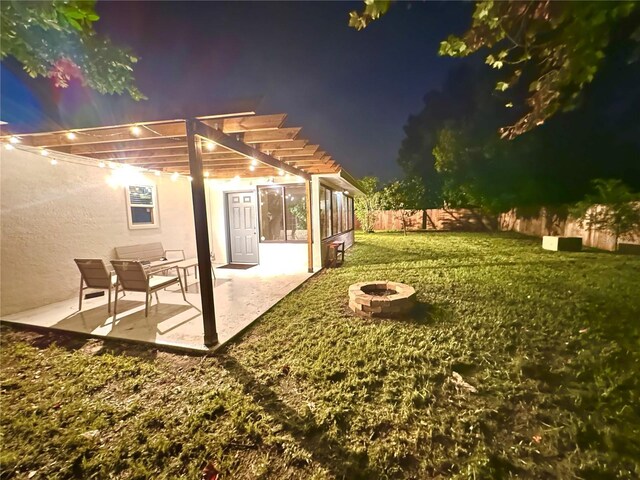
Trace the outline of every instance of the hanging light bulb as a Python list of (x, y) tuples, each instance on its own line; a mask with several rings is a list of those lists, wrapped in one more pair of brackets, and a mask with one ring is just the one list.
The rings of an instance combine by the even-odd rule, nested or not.
[(15, 144), (20, 143), (20, 141), (17, 137), (13, 136), (12, 135), (9, 139), (9, 141), (11, 144)]
[(131, 135), (132, 133), (134, 136), (138, 136), (142, 133), (142, 129), (139, 126), (135, 125), (130, 128)]
[(77, 138), (76, 134), (73, 132), (71, 131), (66, 133), (66, 138), (69, 140), (73, 140)]
[(176, 172), (171, 175), (171, 180), (175, 182), (179, 178), (179, 174)]

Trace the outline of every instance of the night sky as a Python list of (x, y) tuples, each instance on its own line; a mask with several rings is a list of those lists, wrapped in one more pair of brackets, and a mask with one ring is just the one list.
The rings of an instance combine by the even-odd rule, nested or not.
[(437, 57), (438, 43), (452, 33), (462, 33), (470, 23), (471, 3), (417, 2), (395, 4), (387, 16), (360, 32), (348, 27), (348, 11), (362, 8), (362, 2), (273, 2), (197, 3), (177, 2), (102, 2), (97, 8), (101, 18), (96, 24), (96, 30), (111, 37), (115, 43), (129, 46), (140, 59), (135, 71), (137, 85), (149, 100), (135, 102), (126, 97), (104, 96), (75, 84), (66, 89), (55, 89), (47, 79), (29, 79), (15, 62), (8, 60), (2, 63), (1, 91), (2, 99), (1, 117), (19, 131), (39, 131), (57, 128), (108, 125), (136, 121), (179, 118), (214, 113), (231, 108), (250, 108), (260, 114), (288, 112), (287, 126), (303, 126), (301, 137), (318, 144), (355, 176), (373, 174), (386, 181), (402, 174), (395, 161), (408, 115), (420, 111), (424, 93), (441, 85), (449, 69), (461, 60)]

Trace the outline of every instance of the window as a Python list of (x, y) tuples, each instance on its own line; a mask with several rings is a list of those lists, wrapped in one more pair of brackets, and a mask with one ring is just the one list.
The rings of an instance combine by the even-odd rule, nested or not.
[(327, 187), (321, 185), (320, 190), (320, 227), (322, 240), (338, 234), (353, 230), (353, 210), (354, 206), (353, 202), (353, 198), (346, 195), (340, 191), (334, 191)]
[(307, 228), (306, 190), (305, 186), (288, 186), (283, 188), (285, 189), (286, 234), (287, 240), (307, 240), (308, 233)]
[(283, 199), (281, 187), (270, 187), (268, 188), (260, 188), (259, 192), (260, 202), (260, 221), (261, 241), (285, 241), (285, 236), (283, 210)]
[(306, 190), (304, 185), (292, 185), (288, 186), (259, 187), (260, 207), (260, 226), (262, 242), (287, 242), (306, 241), (308, 237), (307, 223)]
[(340, 227), (341, 223), (340, 221), (341, 207), (342, 194), (340, 192), (332, 191), (332, 235), (335, 235), (341, 231)]
[(131, 185), (126, 187), (127, 205), (129, 229), (159, 228), (156, 194), (156, 190), (154, 185)]

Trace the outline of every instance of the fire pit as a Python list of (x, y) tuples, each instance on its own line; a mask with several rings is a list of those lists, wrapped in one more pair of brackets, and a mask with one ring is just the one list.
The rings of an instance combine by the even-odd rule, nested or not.
[(374, 282), (362, 282), (354, 284), (349, 287), (349, 308), (357, 314), (362, 316), (371, 317), (392, 317), (401, 315), (410, 311), (415, 305), (416, 293), (414, 288), (408, 285), (396, 282), (382, 281), (376, 281)]

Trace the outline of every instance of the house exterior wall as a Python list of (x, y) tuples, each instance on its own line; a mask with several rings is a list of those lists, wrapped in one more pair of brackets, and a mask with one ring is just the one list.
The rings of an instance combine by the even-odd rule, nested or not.
[(184, 176), (174, 182), (167, 176), (144, 175), (146, 181), (156, 185), (160, 223), (158, 228), (130, 230), (128, 226), (125, 189), (122, 185), (112, 189), (105, 180), (111, 169), (59, 161), (54, 167), (49, 159), (38, 154), (19, 150), (2, 151), (0, 158), (0, 222), (1, 234), (0, 257), (1, 270), (0, 293), (0, 313), (4, 315), (70, 298), (78, 294), (80, 276), (73, 258), (102, 258), (107, 262), (115, 257), (114, 247), (160, 241), (166, 249), (183, 249), (188, 257), (195, 256), (195, 240), (190, 183)]
[[(283, 185), (301, 184), (301, 180), (292, 178), (274, 179), (274, 183), (267, 183), (267, 178), (250, 178), (235, 180), (207, 180), (207, 206), (210, 243), (216, 257), (216, 263), (226, 263), (230, 261), (228, 254), (227, 207), (225, 200), (226, 193), (246, 191), (255, 192), (259, 208), (259, 198), (257, 190), (258, 186)], [(307, 271), (308, 265), (307, 243), (285, 242), (280, 243), (270, 242), (258, 242), (259, 264), (275, 271)], [(312, 216), (317, 207), (312, 206)]]

